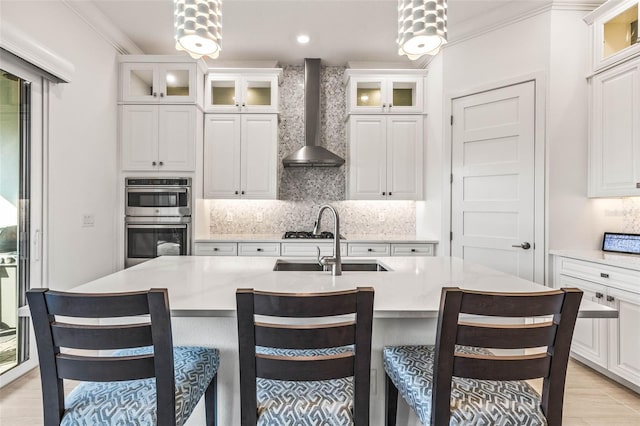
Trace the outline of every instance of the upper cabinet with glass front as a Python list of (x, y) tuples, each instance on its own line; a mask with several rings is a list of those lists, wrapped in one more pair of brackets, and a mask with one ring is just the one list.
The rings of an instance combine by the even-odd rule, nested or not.
[(404, 114), (411, 113), (422, 113), (425, 109), (423, 103), (424, 79), (426, 75), (426, 70), (381, 70), (347, 69), (345, 73), (345, 83), (347, 87), (347, 111), (352, 114), (365, 113), (363, 114), (392, 113)]
[(609, 0), (584, 18), (585, 22), (590, 25), (591, 39), (593, 44), (592, 71), (596, 72), (640, 53), (640, 41), (638, 32), (639, 10), (639, 0)]
[(121, 77), (120, 102), (125, 103), (157, 103), (202, 104), (202, 84), (205, 66), (203, 61), (195, 61), (183, 56), (129, 55), (119, 56)]
[(205, 104), (204, 108), (206, 112), (231, 113), (278, 113), (278, 84), (282, 69), (277, 68), (253, 69), (209, 69), (205, 86)]

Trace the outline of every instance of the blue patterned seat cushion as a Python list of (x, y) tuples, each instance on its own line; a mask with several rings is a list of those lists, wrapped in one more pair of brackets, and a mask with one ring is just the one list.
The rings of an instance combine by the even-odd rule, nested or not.
[[(352, 377), (323, 381), (283, 381), (257, 378), (257, 388), (258, 426), (332, 426), (353, 424), (353, 399), (354, 389)], [(329, 355), (354, 351), (352, 346), (317, 349), (287, 349), (271, 348), (256, 346), (256, 353), (262, 354), (288, 356), (308, 356)]]
[[(65, 413), (61, 422), (61, 426), (153, 426), (157, 424), (156, 407), (156, 393), (155, 378), (114, 382), (83, 382), (74, 389), (65, 400)], [(174, 368), (176, 395), (176, 425), (180, 426), (185, 423), (216, 373), (219, 365), (219, 354), (217, 349), (198, 347), (174, 347)], [(113, 356), (124, 356), (151, 353), (152, 347), (139, 348), (114, 352)]]
[[(450, 425), (467, 425), (534, 426), (547, 424), (540, 407), (540, 397), (526, 381), (495, 381), (468, 379), (453, 377), (451, 395), (451, 414)], [(433, 369), (434, 359), (434, 346), (399, 346), (395, 347), (385, 347), (383, 351), (384, 370), (397, 388), (399, 393), (413, 410), (424, 425), (430, 425)], [(457, 352), (470, 353), (491, 354), (486, 349), (463, 347), (457, 347)]]

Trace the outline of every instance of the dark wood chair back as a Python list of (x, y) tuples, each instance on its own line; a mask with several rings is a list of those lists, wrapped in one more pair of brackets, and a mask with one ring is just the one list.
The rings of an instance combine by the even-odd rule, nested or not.
[[(483, 380), (523, 380), (543, 378), (541, 407), (549, 426), (561, 425), (566, 370), (574, 327), (583, 291), (573, 288), (567, 288), (539, 293), (493, 293), (469, 291), (456, 288), (443, 288), (437, 328), (432, 400), (432, 425), (449, 425), (451, 385), (452, 376)], [(455, 351), (455, 345), (495, 349), (525, 349), (546, 347), (546, 351), (533, 354), (501, 356), (493, 355), (462, 354)], [(460, 314), (517, 318), (545, 317), (551, 318), (540, 323), (500, 324), (475, 323), (459, 319)]]
[[(256, 425), (257, 416), (256, 378), (297, 381), (312, 381), (354, 377), (354, 413), (355, 425), (369, 425), (369, 416), (371, 345), (374, 290), (367, 287), (347, 291), (305, 294), (264, 292), (251, 289), (238, 289), (236, 294), (239, 342), (241, 400), (241, 425)], [(354, 351), (332, 355), (316, 356), (296, 356), (256, 354), (256, 346), (279, 349), (319, 349), (340, 347), (354, 345)], [(355, 320), (316, 324), (284, 324), (280, 322), (266, 322), (266, 317), (301, 318), (335, 317), (355, 313)], [(255, 315), (262, 315), (261, 321), (256, 321)]]
[[(26, 292), (35, 332), (41, 373), (45, 426), (59, 425), (64, 413), (64, 400), (63, 379), (83, 381), (103, 382), (141, 379), (155, 377), (157, 392), (157, 411), (158, 425), (174, 426), (176, 422), (175, 405), (175, 388), (173, 350), (168, 294), (166, 289), (152, 289), (148, 291), (125, 293), (90, 294), (59, 292), (46, 289), (33, 289)], [(149, 354), (117, 357), (99, 356), (93, 351), (135, 348), (153, 345), (153, 352)], [(120, 321), (118, 325), (89, 324), (76, 318), (93, 319), (146, 316), (142, 322)]]

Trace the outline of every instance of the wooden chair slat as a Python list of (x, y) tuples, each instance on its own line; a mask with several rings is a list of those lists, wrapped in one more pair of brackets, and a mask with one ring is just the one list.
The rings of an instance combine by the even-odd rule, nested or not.
[(512, 317), (531, 317), (552, 315), (561, 311), (564, 298), (564, 293), (560, 290), (546, 292), (543, 296), (539, 293), (484, 293), (469, 291), (465, 292), (460, 309), (461, 313), (489, 316)]
[(93, 326), (59, 323), (53, 322), (52, 327), (53, 342), (55, 346), (67, 348), (96, 350), (105, 349), (118, 349), (148, 346), (153, 344), (151, 325), (150, 323), (142, 324), (130, 324), (115, 326)]
[(355, 322), (321, 325), (310, 327), (287, 326), (285, 325), (275, 326), (271, 324), (256, 323), (255, 327), (256, 345), (274, 348), (307, 349), (327, 348), (350, 345), (355, 343)]
[(508, 349), (515, 349), (541, 347), (553, 345), (557, 328), (557, 326), (551, 322), (513, 326), (495, 325), (489, 326), (482, 324), (474, 324), (461, 322), (458, 326), (457, 337), (457, 345), (487, 348)]
[(473, 379), (486, 380), (526, 380), (544, 377), (548, 377), (551, 360), (551, 357), (547, 354), (539, 354), (508, 357), (463, 355), (457, 354), (454, 357), (453, 376)]
[(153, 377), (155, 376), (154, 363), (154, 359), (153, 354), (128, 357), (87, 357), (64, 354), (60, 354), (57, 358), (57, 368), (59, 377), (65, 379), (100, 382), (111, 381), (132, 380)]
[(256, 291), (254, 298), (254, 311), (255, 315), (275, 316), (281, 317), (304, 318), (333, 316), (349, 314), (355, 312), (356, 290), (340, 292), (326, 293), (294, 294), (286, 296), (277, 293), (263, 292)]
[(149, 313), (149, 309), (147, 297), (147, 292), (117, 293), (106, 294), (74, 293), (63, 293), (50, 290), (45, 293), (46, 302), (49, 314), (62, 316), (88, 318), (103, 318), (144, 315)]
[(268, 356), (256, 355), (256, 372), (258, 377), (276, 380), (307, 381), (328, 380), (354, 376), (354, 354), (340, 354), (323, 357), (286, 357)]

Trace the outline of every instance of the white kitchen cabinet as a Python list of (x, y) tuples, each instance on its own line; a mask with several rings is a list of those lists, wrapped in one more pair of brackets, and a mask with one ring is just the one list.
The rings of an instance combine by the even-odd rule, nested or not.
[(167, 103), (196, 104), (201, 96), (202, 91), (201, 86), (203, 73), (196, 62), (186, 62), (184, 57), (179, 58), (160, 56), (132, 56), (126, 55), (120, 57), (120, 103)]
[[(281, 243), (281, 256), (286, 257), (317, 257), (318, 253), (317, 251), (320, 247), (320, 256), (332, 256), (334, 253), (334, 245), (332, 241), (330, 242), (306, 241), (304, 242), (293, 242), (287, 243), (285, 242)], [(341, 255), (345, 256), (347, 252), (347, 243), (341, 243), (340, 246)]]
[(121, 162), (122, 170), (131, 171), (195, 171), (195, 152), (199, 111), (195, 105), (169, 105), (129, 104), (120, 106), (121, 119), (120, 125)]
[(353, 115), (349, 117), (348, 132), (349, 156), (347, 162), (347, 198), (365, 200), (387, 199), (402, 200), (418, 200), (422, 198), (423, 164), (423, 116), (409, 115), (383, 116), (379, 115)]
[(583, 298), (618, 309), (619, 318), (615, 319), (577, 319), (572, 344), (572, 354), (593, 365), (601, 367), (601, 371), (617, 381), (640, 388), (640, 342), (638, 331), (640, 320), (640, 271), (606, 264), (561, 256), (554, 256), (554, 287), (577, 287), (584, 291)]
[(589, 197), (640, 196), (640, 57), (633, 60), (614, 67), (592, 77), (591, 82), (591, 104), (589, 166)]
[(230, 113), (278, 113), (278, 83), (282, 70), (278, 69), (270, 69), (210, 70), (207, 76), (205, 88), (205, 112)]
[(345, 81), (347, 88), (347, 111), (351, 114), (362, 113), (367, 114), (379, 113), (383, 114), (396, 113), (402, 114), (411, 113), (420, 113), (424, 112), (423, 97), (424, 79), (426, 75), (426, 70), (371, 70), (349, 69), (345, 71)]
[(198, 242), (194, 244), (194, 254), (197, 255), (222, 256), (236, 256), (238, 253), (237, 247), (237, 243), (207, 242)]
[(277, 199), (277, 114), (205, 114), (204, 167), (204, 198), (225, 199), (237, 198), (254, 199)]
[(601, 6), (584, 17), (584, 21), (589, 25), (592, 47), (592, 56), (591, 65), (592, 71), (596, 72), (634, 56), (640, 54), (640, 42), (638, 30), (639, 13), (639, 0), (619, 0), (606, 2)]
[(239, 242), (238, 245), (238, 256), (280, 256), (280, 243), (263, 243), (243, 242)]

